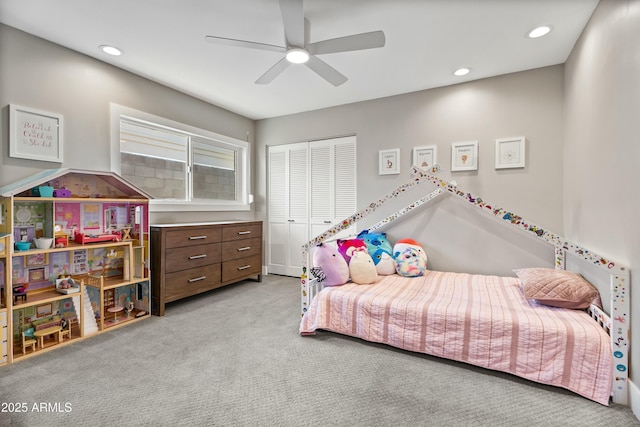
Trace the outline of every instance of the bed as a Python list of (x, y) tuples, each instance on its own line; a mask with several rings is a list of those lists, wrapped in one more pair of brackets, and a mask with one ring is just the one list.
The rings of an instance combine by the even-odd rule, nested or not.
[[(532, 381), (564, 388), (601, 404), (608, 405), (610, 401), (627, 405), (627, 371), (629, 340), (627, 320), (629, 307), (625, 295), (629, 285), (629, 273), (626, 268), (536, 226), (506, 210), (487, 207), (487, 203), (428, 173), (415, 169), (411, 181), (309, 242), (303, 249), (303, 269), (301, 277), (302, 306), (301, 335), (314, 335), (317, 330), (325, 330), (405, 349), (513, 374)], [(346, 284), (322, 289), (321, 283), (307, 275), (309, 250), (362, 218), (406, 188), (418, 184), (424, 179), (437, 184), (437, 189), (370, 228), (374, 230), (399, 219), (407, 212), (447, 192), (491, 215), (554, 246), (556, 270), (565, 270), (568, 253), (580, 262), (604, 271), (609, 281), (605, 285), (594, 283), (600, 292), (606, 309), (617, 314), (611, 317), (595, 303), (584, 310), (552, 307), (524, 297), (523, 281), (516, 277), (434, 271), (429, 271), (420, 277), (383, 276), (373, 285)]]
[(300, 333), (304, 335), (314, 334), (318, 328), (404, 349), (468, 363), (486, 368), (510, 373), (537, 382), (562, 387), (607, 406), (611, 389), (612, 357), (608, 334), (584, 311), (550, 307), (525, 300), (518, 278), (429, 271), (424, 276), (411, 278), (397, 275), (384, 276), (374, 285), (349, 284), (324, 288), (313, 300), (300, 325)]

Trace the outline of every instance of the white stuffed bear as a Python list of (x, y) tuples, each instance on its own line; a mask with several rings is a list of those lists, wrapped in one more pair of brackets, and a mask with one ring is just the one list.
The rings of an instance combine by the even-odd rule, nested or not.
[(353, 251), (349, 265), (349, 270), (351, 279), (354, 283), (363, 285), (366, 284), (372, 284), (378, 280), (378, 274), (374, 263), (370, 255), (365, 251)]

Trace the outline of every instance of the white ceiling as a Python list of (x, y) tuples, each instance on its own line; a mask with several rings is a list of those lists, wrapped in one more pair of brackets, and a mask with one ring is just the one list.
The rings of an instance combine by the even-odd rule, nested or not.
[[(256, 85), (254, 81), (282, 57), (280, 53), (212, 44), (205, 41), (206, 34), (284, 46), (283, 29), (278, 0), (1, 0), (0, 5), (0, 22), (69, 48), (253, 119), (261, 119), (454, 84), (465, 81), (564, 63), (597, 4), (598, 0), (304, 0), (305, 17), (311, 22), (310, 42), (383, 29), (387, 44), (379, 49), (329, 54), (320, 57), (350, 79), (344, 84), (335, 88), (303, 65), (290, 66), (269, 85)], [(548, 36), (533, 40), (525, 37), (526, 32), (542, 23), (554, 28)], [(125, 51), (121, 57), (109, 57), (97, 48), (104, 44), (114, 45)], [(465, 77), (454, 77), (452, 71), (462, 65), (473, 70)]]

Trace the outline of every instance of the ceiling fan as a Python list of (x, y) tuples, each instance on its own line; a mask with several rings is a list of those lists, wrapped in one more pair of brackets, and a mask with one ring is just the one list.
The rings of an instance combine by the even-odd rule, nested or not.
[(284, 71), (291, 63), (304, 64), (334, 86), (339, 86), (349, 79), (331, 66), (316, 56), (317, 55), (368, 49), (383, 47), (385, 43), (385, 36), (382, 30), (358, 34), (311, 43), (309, 43), (309, 22), (304, 16), (302, 0), (279, 0), (280, 7), (283, 20), (285, 37), (285, 46), (281, 46), (209, 35), (205, 36), (207, 41), (212, 43), (286, 53), (284, 57), (263, 74), (255, 83), (260, 84), (268, 84)]

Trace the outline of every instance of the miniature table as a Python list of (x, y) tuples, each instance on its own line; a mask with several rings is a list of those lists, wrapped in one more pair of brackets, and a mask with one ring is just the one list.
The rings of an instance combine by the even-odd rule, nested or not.
[(45, 347), (43, 343), (45, 335), (46, 336), (58, 333), (58, 342), (60, 342), (60, 336), (59, 334), (62, 329), (61, 326), (54, 326), (40, 330), (34, 331), (33, 335), (38, 338), (38, 343), (41, 349)]
[(115, 306), (107, 309), (108, 312), (113, 313), (114, 313), (114, 321), (116, 321), (118, 320), (117, 316), (118, 312), (123, 311), (124, 307), (120, 306)]

